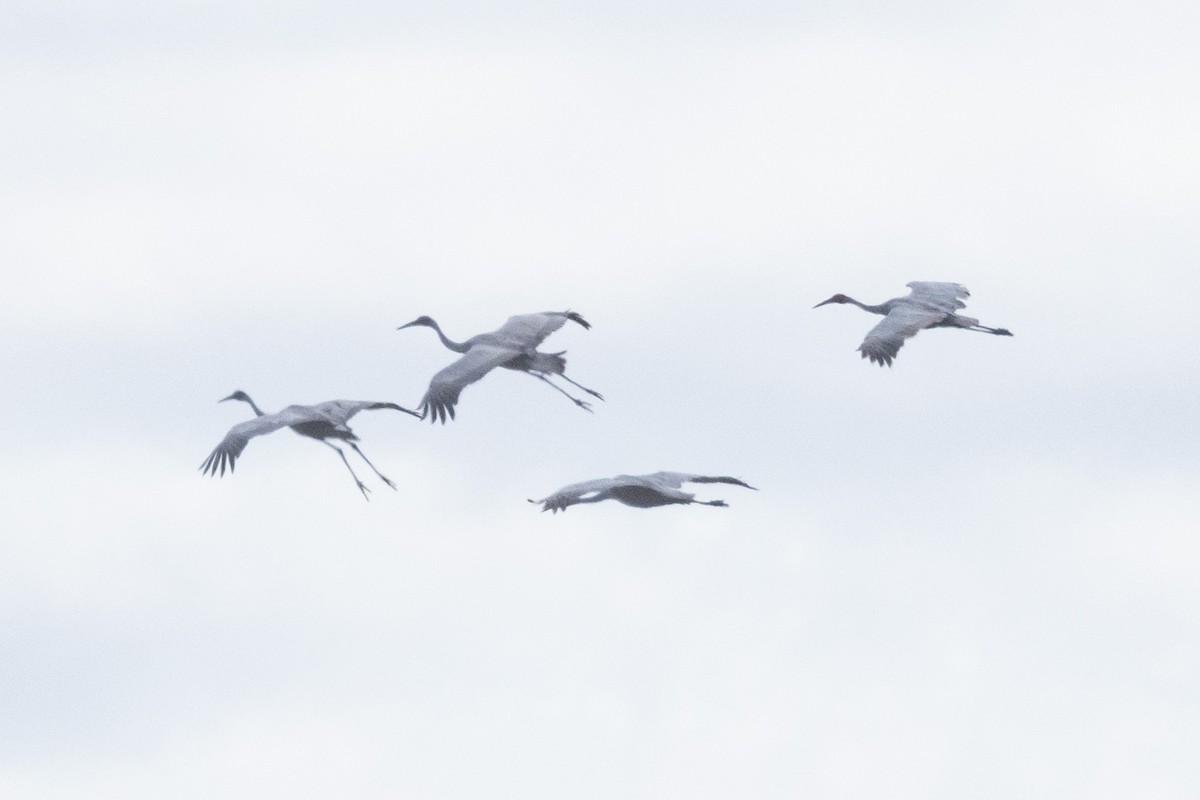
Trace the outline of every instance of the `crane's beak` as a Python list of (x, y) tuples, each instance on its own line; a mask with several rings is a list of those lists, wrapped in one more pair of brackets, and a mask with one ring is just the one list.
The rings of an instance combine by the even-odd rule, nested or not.
[(235, 399), (235, 395), (231, 394), (230, 396), (225, 397), (218, 401), (219, 402), (223, 402)]
[(813, 308), (815, 309), (827, 304), (836, 302), (836, 296), (828, 299), (817, 304)]
[(416, 320), (405, 324), (398, 327), (396, 330), (401, 330), (418, 324)]

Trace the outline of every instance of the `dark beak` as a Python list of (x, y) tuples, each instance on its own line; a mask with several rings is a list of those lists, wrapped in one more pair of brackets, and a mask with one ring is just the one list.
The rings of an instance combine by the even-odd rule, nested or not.
[(831, 298), (821, 302), (817, 304), (812, 308), (818, 308), (824, 305), (835, 302), (835, 299), (831, 297)]
[(235, 395), (230, 395), (218, 401), (219, 402), (223, 402), (235, 399)]
[(417, 324), (416, 320), (405, 324), (398, 327), (396, 330), (401, 330), (412, 326)]

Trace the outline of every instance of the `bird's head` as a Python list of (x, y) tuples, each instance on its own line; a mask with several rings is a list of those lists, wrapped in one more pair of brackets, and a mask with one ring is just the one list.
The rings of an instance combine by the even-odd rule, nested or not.
[(817, 304), (814, 308), (816, 308), (831, 303), (844, 304), (850, 301), (846, 295), (838, 293), (828, 299)]
[(423, 315), (412, 321), (398, 327), (397, 330), (399, 330), (415, 326), (435, 327), (436, 324), (431, 317)]
[(231, 400), (238, 400), (246, 402), (250, 402), (250, 398), (243, 390), (238, 390), (217, 402), (223, 402)]

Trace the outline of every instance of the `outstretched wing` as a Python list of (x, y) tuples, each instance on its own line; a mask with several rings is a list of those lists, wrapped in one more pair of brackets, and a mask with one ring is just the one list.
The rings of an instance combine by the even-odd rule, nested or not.
[(912, 290), (906, 299), (910, 302), (922, 305), (934, 310), (939, 310), (945, 313), (954, 313), (967, 305), (961, 300), (970, 297), (968, 289), (961, 284), (946, 282), (914, 281), (905, 285)]
[(864, 357), (881, 366), (886, 364), (890, 367), (899, 350), (907, 339), (915, 335), (922, 329), (943, 320), (953, 311), (922, 307), (906, 303), (895, 306), (875, 327), (870, 330), (858, 349)]
[(324, 419), (319, 415), (311, 412), (311, 407), (290, 406), (277, 413), (259, 416), (255, 418), (238, 424), (232, 427), (221, 442), (210, 454), (199, 468), (202, 473), (215, 476), (219, 473), (223, 477), (227, 465), (231, 475), (234, 470), (236, 460), (252, 438), (270, 433), (284, 427)]
[(394, 403), (383, 401), (333, 400), (305, 407), (309, 411), (336, 426), (343, 425), (362, 410), (372, 410), (389, 408), (401, 411), (419, 417), (420, 413), (400, 406)]
[(481, 344), (473, 347), (460, 358), (434, 375), (420, 405), (422, 416), (429, 414), (432, 422), (446, 422), (447, 416), (452, 420), (455, 416), (455, 406), (464, 387), (479, 380), (492, 370), (520, 355), (518, 351), (497, 345)]
[(568, 320), (576, 322), (586, 329), (592, 327), (583, 317), (572, 311), (564, 312), (548, 312), (511, 316), (504, 325), (492, 334), (500, 342), (511, 345), (517, 349), (534, 349), (544, 341), (549, 335), (562, 327)]
[(529, 502), (543, 505), (542, 512), (549, 510), (554, 513), (585, 500), (591, 500), (596, 493), (609, 490), (620, 484), (621, 479), (629, 476), (619, 476), (615, 479), (606, 478), (572, 484), (561, 488), (548, 497), (537, 500), (529, 500)]
[(683, 483), (722, 483), (736, 485), (751, 489), (755, 488), (737, 478), (726, 476), (710, 476), (662, 471), (641, 477), (657, 484), (681, 489)]

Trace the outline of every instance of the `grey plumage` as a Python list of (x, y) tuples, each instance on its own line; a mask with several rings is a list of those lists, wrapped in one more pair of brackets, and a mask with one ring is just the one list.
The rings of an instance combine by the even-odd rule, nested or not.
[(720, 507), (728, 506), (723, 500), (705, 501), (695, 500), (695, 495), (681, 490), (683, 483), (724, 483), (755, 489), (739, 479), (726, 476), (711, 476), (663, 471), (641, 476), (625, 475), (571, 484), (540, 500), (531, 500), (527, 502), (543, 505), (542, 512), (549, 510), (555, 513), (575, 504), (600, 502), (611, 498), (632, 507), (645, 508), (676, 504), (699, 504)]
[(431, 327), (447, 348), (462, 354), (461, 358), (436, 373), (433, 377), (419, 407), (423, 418), (428, 415), (432, 423), (455, 418), (455, 408), (462, 390), (498, 367), (525, 372), (541, 380), (569, 398), (579, 407), (590, 411), (590, 404), (575, 397), (549, 380), (549, 375), (555, 375), (602, 401), (600, 393), (576, 383), (565, 375), (565, 351), (546, 353), (536, 349), (548, 336), (570, 320), (589, 330), (591, 325), (576, 312), (566, 311), (511, 316), (503, 326), (495, 331), (474, 336), (464, 342), (450, 340), (431, 317), (423, 316), (401, 326), (397, 330), (415, 326)]
[(256, 415), (253, 419), (234, 425), (201, 465), (199, 469), (205, 474), (223, 476), (227, 467), (232, 475), (237, 460), (251, 439), (287, 427), (303, 436), (317, 440), (330, 447), (339, 455), (365, 498), (369, 490), (353, 471), (342, 450), (328, 440), (340, 440), (349, 445), (387, 485), (395, 489), (395, 484), (379, 472), (356, 444), (359, 439), (348, 426), (348, 421), (362, 410), (394, 409), (419, 417), (419, 413), (390, 402), (374, 401), (333, 400), (313, 405), (291, 405), (273, 414), (264, 413), (245, 392), (239, 390), (220, 401), (239, 400), (248, 403)]
[(870, 312), (884, 315), (884, 319), (871, 329), (858, 349), (864, 358), (880, 365), (891, 366), (904, 342), (925, 328), (954, 327), (1005, 336), (1013, 336), (1007, 329), (983, 327), (977, 319), (958, 315), (956, 310), (966, 308), (961, 299), (971, 296), (966, 287), (958, 283), (915, 281), (907, 284), (911, 291), (909, 295), (892, 299), (877, 305), (867, 305), (845, 295), (837, 294), (813, 307), (815, 308), (831, 303), (852, 304)]

